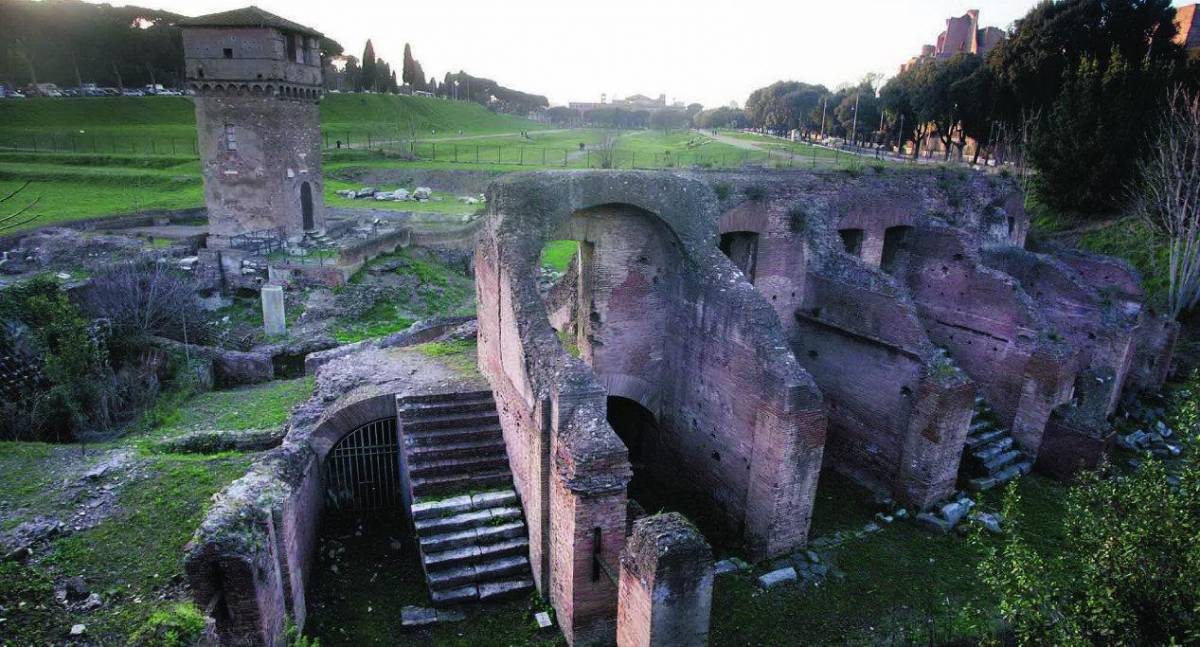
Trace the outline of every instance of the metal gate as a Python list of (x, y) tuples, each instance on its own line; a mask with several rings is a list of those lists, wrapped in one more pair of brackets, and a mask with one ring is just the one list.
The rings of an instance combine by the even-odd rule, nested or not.
[(362, 514), (380, 510), (397, 510), (401, 507), (399, 450), (395, 418), (384, 418), (362, 425), (345, 436), (336, 444), (326, 457), (323, 471), (326, 505), (327, 510), (342, 513)]

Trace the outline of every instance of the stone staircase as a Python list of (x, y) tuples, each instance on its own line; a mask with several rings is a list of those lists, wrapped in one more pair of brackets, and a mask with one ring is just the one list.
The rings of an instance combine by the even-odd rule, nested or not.
[(488, 390), (402, 398), (396, 402), (402, 428), (411, 513), (426, 579), (434, 605), (442, 606), (473, 601), (487, 601), (523, 594), (533, 588), (528, 557), (528, 534), (516, 494), (512, 488), (512, 477), (493, 396)]
[(1032, 471), (1033, 461), (1025, 452), (1015, 445), (1009, 430), (999, 426), (994, 412), (983, 399), (977, 397), (975, 401), (975, 412), (971, 424), (959, 473), (966, 479), (967, 487), (974, 491), (986, 491), (1001, 485), (1021, 475), (1027, 474)]

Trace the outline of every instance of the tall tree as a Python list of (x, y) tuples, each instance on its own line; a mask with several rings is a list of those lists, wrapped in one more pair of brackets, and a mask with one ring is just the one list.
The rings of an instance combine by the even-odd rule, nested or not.
[(1061, 210), (1108, 211), (1118, 207), (1124, 197), (1121, 190), (1131, 180), (1135, 161), (1144, 154), (1159, 107), (1159, 101), (1183, 71), (1184, 51), (1173, 41), (1176, 31), (1170, 0), (1062, 0), (1055, 2), (1045, 0), (1017, 22), (1011, 36), (989, 54), (987, 64), (994, 75), (998, 116), (1014, 131), (1026, 126), (1032, 115), (1040, 115), (1033, 125), (1028, 157), (1038, 172), (1034, 186), (1042, 200)]
[(402, 70), (402, 81), (407, 86), (415, 88), (417, 84), (423, 82), (423, 75), (419, 75), (417, 71), (417, 64), (412, 54), (410, 44), (406, 43), (404, 47)]
[(377, 87), (377, 71), (378, 67), (377, 60), (372, 42), (369, 38), (366, 42), (361, 62), (358, 90), (375, 90)]

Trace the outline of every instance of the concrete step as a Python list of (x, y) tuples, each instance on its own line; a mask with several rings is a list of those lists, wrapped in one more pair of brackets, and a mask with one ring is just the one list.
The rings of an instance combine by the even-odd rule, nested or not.
[(512, 475), (508, 469), (498, 471), (467, 475), (461, 474), (410, 478), (411, 492), (414, 497), (424, 497), (457, 493), (470, 490), (481, 490), (512, 485)]
[(517, 555), (524, 555), (528, 548), (528, 540), (524, 537), (518, 537), (484, 545), (471, 544), (440, 551), (423, 553), (422, 558), (423, 565), (427, 573), (454, 568), (465, 565), (476, 564), (501, 557)]
[(469, 584), (479, 584), (492, 580), (520, 575), (528, 575), (530, 570), (528, 559), (525, 555), (514, 555), (479, 561), (477, 563), (458, 565), (451, 568), (432, 570), (428, 573), (427, 582), (432, 591), (457, 588)]
[(490, 394), (484, 397), (464, 399), (453, 401), (429, 403), (402, 403), (398, 405), (398, 412), (404, 419), (417, 419), (425, 417), (458, 413), (462, 414), (495, 412), (496, 406)]
[(968, 435), (966, 439), (966, 444), (968, 448), (973, 449), (979, 447), (995, 440), (1005, 435), (1005, 431), (1001, 430), (996, 430), (974, 435)]
[(977, 418), (972, 421), (969, 428), (969, 434), (977, 435), (984, 432), (994, 430), (995, 427), (992, 421), (985, 419), (979, 419)]
[(517, 495), (511, 488), (507, 488), (452, 497), (428, 497), (415, 499), (411, 507), (412, 517), (416, 520), (434, 517), (443, 517), (472, 510), (479, 510), (488, 508), (514, 506), (517, 502)]
[(983, 467), (988, 474), (994, 474), (1015, 462), (1022, 456), (1021, 451), (1013, 449), (1003, 452), (983, 462)]
[(533, 580), (527, 577), (517, 579), (492, 581), (480, 584), (478, 590), (480, 600), (484, 601), (499, 600), (511, 598), (526, 594), (534, 589)]
[(435, 606), (447, 606), (479, 600), (479, 591), (476, 585), (472, 584), (447, 590), (431, 590), (431, 595), (432, 601)]
[(1010, 449), (1013, 445), (1013, 440), (1011, 436), (1001, 436), (993, 441), (974, 450), (972, 454), (976, 459), (985, 462)]
[(450, 429), (452, 430), (485, 426), (499, 426), (499, 415), (494, 412), (457, 413), (441, 414), (425, 416), (413, 419), (402, 418), (405, 432), (415, 432)]
[(458, 457), (433, 461), (429, 460), (409, 461), (409, 472), (412, 477), (426, 477), (438, 475), (447, 475), (462, 474), (469, 475), (481, 472), (491, 472), (508, 469), (508, 460), (506, 454)]
[(429, 404), (444, 403), (468, 400), (476, 400), (484, 398), (492, 399), (492, 391), (482, 390), (480, 391), (452, 392), (406, 396), (399, 400), (404, 404)]
[(491, 524), (498, 524), (520, 518), (521, 512), (519, 508), (514, 506), (508, 506), (465, 512), (449, 516), (428, 518), (415, 521), (414, 525), (417, 533), (423, 536), (429, 534), (438, 534), (480, 527)]
[(514, 521), (504, 524), (479, 528), (474, 528), (448, 533), (430, 535), (420, 537), (419, 544), (422, 551), (429, 552), (438, 552), (470, 545), (478, 545), (496, 543), (515, 538), (524, 538), (527, 529), (522, 521)]
[(502, 430), (499, 424), (493, 424), (457, 429), (439, 429), (428, 431), (413, 431), (406, 428), (403, 433), (407, 445), (416, 446), (441, 446), (472, 442), (503, 442)]
[(498, 454), (506, 456), (506, 445), (501, 437), (484, 440), (470, 441), (465, 442), (422, 445), (414, 445), (408, 448), (408, 453), (410, 464), (418, 460), (443, 460), (454, 457), (482, 456)]
[(1033, 465), (1031, 461), (1026, 460), (1012, 464), (994, 476), (1002, 483), (1007, 482), (1019, 476), (1028, 474), (1032, 471)]

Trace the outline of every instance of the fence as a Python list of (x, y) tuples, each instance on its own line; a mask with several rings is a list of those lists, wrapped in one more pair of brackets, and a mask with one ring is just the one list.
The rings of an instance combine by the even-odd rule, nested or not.
[(12, 134), (0, 134), (0, 149), (41, 153), (131, 154), (140, 155), (198, 156), (197, 141), (195, 137), (132, 136), (128, 135), (71, 133), (34, 133)]
[[(446, 164), (508, 166), (538, 168), (605, 168), (624, 169), (737, 168), (748, 165), (782, 168), (846, 167), (874, 160), (898, 163), (912, 160), (870, 149), (845, 150), (840, 148), (795, 144), (782, 139), (775, 143), (764, 143), (766, 150), (733, 150), (726, 144), (722, 152), (706, 152), (703, 146), (694, 149), (653, 151), (643, 147), (635, 149), (622, 148), (608, 149), (598, 146), (563, 148), (526, 145), (518, 140), (501, 144), (472, 142), (468, 139), (452, 140), (409, 139), (388, 131), (339, 131), (335, 129), (321, 132), (327, 159), (351, 161), (379, 156), (398, 160)], [(0, 150), (53, 153), (152, 155), (198, 157), (196, 138), (67, 133), (0, 134)]]

